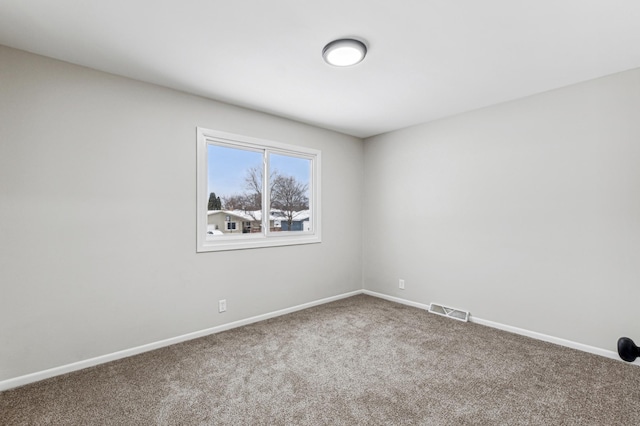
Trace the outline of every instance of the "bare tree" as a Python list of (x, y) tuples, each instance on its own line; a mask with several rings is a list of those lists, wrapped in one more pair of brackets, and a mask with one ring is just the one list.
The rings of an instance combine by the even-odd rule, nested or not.
[(248, 169), (245, 176), (245, 187), (247, 191), (241, 194), (236, 193), (221, 199), (225, 210), (242, 210), (246, 212), (258, 210), (262, 210), (262, 171), (260, 167), (255, 166)]
[(262, 168), (255, 166), (247, 170), (245, 178), (245, 187), (250, 193), (257, 194), (261, 200), (262, 196), (263, 184), (263, 179)]
[(246, 210), (249, 204), (247, 198), (245, 194), (234, 194), (227, 197), (222, 197), (222, 203), (225, 210)]
[[(292, 224), (298, 212), (309, 208), (309, 200), (307, 195), (308, 189), (308, 184), (301, 183), (294, 176), (287, 176), (279, 174), (277, 170), (271, 170), (269, 179), (270, 191), (271, 208), (281, 210), (287, 221), (289, 230), (291, 230)], [(247, 170), (245, 177), (245, 187), (247, 191), (242, 194), (236, 194), (223, 198), (222, 201), (225, 209), (230, 210), (242, 210), (248, 213), (262, 210), (262, 204), (263, 176), (261, 167), (255, 166)]]
[(271, 207), (281, 210), (285, 215), (288, 225), (288, 229), (291, 230), (293, 220), (295, 219), (296, 213), (302, 210), (307, 210), (309, 207), (309, 200), (307, 195), (308, 189), (308, 184), (301, 183), (292, 176), (285, 176), (277, 174), (272, 180)]
[[(263, 185), (263, 172), (262, 168), (258, 166), (254, 166), (247, 170), (245, 178), (245, 186), (249, 193), (244, 195), (251, 195), (255, 205), (259, 206), (254, 210), (260, 210), (261, 206)], [(270, 194), (273, 193), (275, 183), (279, 175), (276, 169), (270, 172)]]

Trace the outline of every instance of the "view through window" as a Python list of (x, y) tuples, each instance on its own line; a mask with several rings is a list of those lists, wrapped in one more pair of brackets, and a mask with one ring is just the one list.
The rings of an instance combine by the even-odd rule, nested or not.
[(275, 245), (302, 244), (320, 241), (319, 206), (319, 151), (218, 132), (199, 129), (198, 166), (199, 170), (198, 189), (199, 204), (198, 237), (198, 251), (204, 251), (259, 247)]

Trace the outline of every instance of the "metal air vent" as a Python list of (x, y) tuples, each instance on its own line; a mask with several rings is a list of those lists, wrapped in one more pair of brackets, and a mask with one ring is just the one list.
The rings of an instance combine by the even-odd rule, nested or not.
[(440, 304), (431, 303), (428, 311), (432, 313), (462, 321), (467, 323), (470, 312), (462, 310), (445, 306)]

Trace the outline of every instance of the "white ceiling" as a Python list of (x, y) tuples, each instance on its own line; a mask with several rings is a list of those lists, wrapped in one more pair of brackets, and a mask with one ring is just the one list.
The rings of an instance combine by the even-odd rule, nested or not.
[[(0, 44), (305, 122), (361, 137), (366, 137), (640, 66), (640, 0), (185, 0), (1, 0), (0, 5)], [(363, 62), (351, 68), (334, 68), (323, 63), (320, 51), (330, 40), (352, 36), (366, 40), (370, 51)]]

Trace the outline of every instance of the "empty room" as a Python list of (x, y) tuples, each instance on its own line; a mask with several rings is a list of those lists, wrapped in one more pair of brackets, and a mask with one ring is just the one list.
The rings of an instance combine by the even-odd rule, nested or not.
[(640, 2), (631, 0), (483, 1), (297, 1), (3, 0), (0, 4), (0, 425), (640, 425), (640, 24)]

